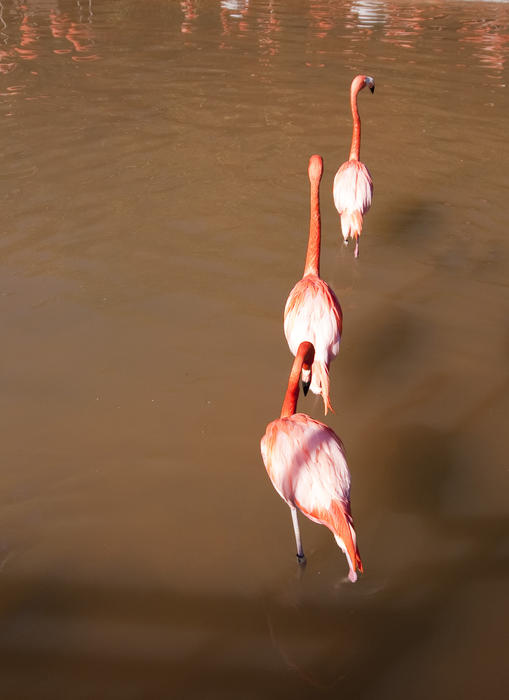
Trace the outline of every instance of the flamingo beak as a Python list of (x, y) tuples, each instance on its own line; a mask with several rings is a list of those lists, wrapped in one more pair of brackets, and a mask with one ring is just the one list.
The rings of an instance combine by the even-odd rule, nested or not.
[(365, 80), (365, 84), (370, 90), (373, 95), (375, 88), (375, 84), (374, 79), (370, 76), (366, 76)]
[(311, 370), (304, 367), (303, 367), (301, 376), (303, 393), (304, 393), (304, 396), (307, 396), (311, 382)]
[(373, 85), (371, 86), (369, 86), (369, 88), (372, 94), (373, 94), (375, 90), (375, 86)]

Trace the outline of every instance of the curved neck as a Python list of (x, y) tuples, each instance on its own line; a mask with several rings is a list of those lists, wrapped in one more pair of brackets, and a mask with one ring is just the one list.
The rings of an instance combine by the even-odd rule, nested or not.
[(314, 347), (311, 342), (305, 341), (300, 344), (294, 361), (292, 366), (287, 389), (281, 411), (281, 418), (287, 417), (295, 414), (299, 392), (299, 382), (302, 369), (310, 369), (314, 359)]
[(355, 78), (351, 86), (351, 93), (350, 97), (353, 122), (353, 130), (351, 148), (349, 158), (349, 160), (359, 160), (360, 156), (361, 123), (357, 103), (357, 95), (364, 85), (364, 79), (361, 83)]
[(310, 223), (308, 245), (304, 271), (304, 275), (313, 274), (319, 277), (320, 267), (321, 227), (320, 205), (319, 198), (319, 185), (321, 176), (321, 172), (319, 177), (310, 177), (311, 184), (310, 205)]

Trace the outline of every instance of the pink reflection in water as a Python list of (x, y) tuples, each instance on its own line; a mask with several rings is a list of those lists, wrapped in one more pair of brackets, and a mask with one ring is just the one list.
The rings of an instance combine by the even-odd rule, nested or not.
[(281, 29), (279, 20), (274, 12), (272, 0), (268, 4), (267, 11), (257, 20), (258, 32), (258, 43), (260, 50), (260, 63), (266, 66), (270, 65), (271, 59), (275, 56), (279, 54), (280, 46), (277, 36)]
[(52, 36), (56, 39), (64, 39), (71, 45), (66, 47), (53, 49), (54, 54), (60, 54), (73, 53), (72, 59), (77, 61), (84, 60), (96, 60), (101, 57), (92, 51), (95, 46), (95, 41), (92, 26), (90, 22), (74, 22), (68, 15), (59, 13), (57, 10), (51, 10), (50, 15), (50, 28)]
[(194, 30), (194, 23), (198, 17), (198, 13), (196, 8), (196, 4), (195, 0), (181, 0), (180, 5), (184, 18), (181, 24), (181, 32), (184, 34), (191, 34)]
[(323, 3), (323, 0), (311, 0), (309, 8), (310, 24), (312, 36), (322, 39), (326, 38), (329, 32), (335, 27), (336, 11), (328, 5)]
[(38, 54), (33, 45), (37, 42), (39, 36), (35, 27), (30, 24), (29, 12), (26, 5), (22, 5), (21, 8), (23, 15), (22, 21), (19, 28), (21, 37), (20, 40), (20, 45), (13, 48), (20, 56), (23, 60), (32, 60), (37, 58)]
[[(248, 32), (249, 27), (247, 20), (247, 16), (249, 8), (249, 0), (223, 0), (220, 4), (220, 17), (222, 28), (222, 37), (228, 37), (234, 34), (238, 34), (242, 35)], [(220, 48), (232, 48), (224, 41), (220, 44)]]
[[(509, 37), (507, 21), (507, 17), (504, 17), (506, 23), (504, 26), (498, 18), (492, 19), (473, 19), (468, 22), (464, 23), (458, 31), (460, 44), (471, 44), (474, 48), (474, 56), (479, 60), (481, 64), (492, 70), (495, 76), (502, 78), (502, 74), (506, 63), (509, 49)], [(499, 84), (503, 85), (506, 83), (502, 82)]]
[[(74, 21), (67, 15), (60, 12), (55, 6), (56, 2), (33, 3), (35, 10), (28, 2), (17, 5), (18, 13), (12, 12), (5, 16), (3, 4), (0, 2), (0, 31), (4, 39), (5, 48), (0, 49), (0, 73), (9, 73), (17, 67), (19, 61), (33, 61), (40, 57), (42, 42), (47, 43), (47, 28), (44, 23), (44, 17), (48, 17), (49, 32), (52, 38), (57, 44), (63, 40), (67, 43), (52, 50), (56, 54), (71, 54), (73, 60), (96, 60), (101, 57), (95, 52), (95, 40), (93, 32), (91, 2), (89, 6), (88, 21)], [(11, 37), (20, 35), (17, 41), (10, 41)], [(31, 71), (32, 75), (37, 75), (37, 71)]]
[(401, 48), (414, 48), (417, 38), (424, 32), (424, 10), (420, 8), (406, 7), (403, 9), (397, 4), (386, 4), (385, 9), (386, 13), (386, 17), (383, 41), (397, 46)]
[(221, 35), (221, 40), (218, 47), (223, 50), (232, 48), (232, 44), (229, 40), (236, 36), (242, 38), (248, 34), (249, 26), (247, 19), (249, 8), (249, 0), (223, 0), (220, 4), (220, 18), (222, 30)]

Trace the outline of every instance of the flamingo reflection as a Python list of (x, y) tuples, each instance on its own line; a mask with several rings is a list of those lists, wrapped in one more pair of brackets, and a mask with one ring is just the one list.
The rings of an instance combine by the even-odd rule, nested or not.
[(184, 16), (184, 18), (181, 24), (181, 33), (186, 34), (191, 34), (194, 30), (194, 23), (198, 17), (198, 13), (196, 8), (196, 4), (195, 0), (183, 0), (179, 3)]

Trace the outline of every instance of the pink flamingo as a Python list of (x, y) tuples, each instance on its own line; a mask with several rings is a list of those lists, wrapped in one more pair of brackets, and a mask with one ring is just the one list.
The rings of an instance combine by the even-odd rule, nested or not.
[(357, 94), (367, 85), (373, 94), (375, 87), (374, 79), (370, 76), (358, 75), (352, 80), (350, 96), (353, 121), (353, 132), (349, 160), (342, 164), (335, 176), (333, 188), (333, 194), (335, 205), (341, 217), (341, 227), (345, 245), (347, 245), (349, 237), (355, 238), (356, 243), (354, 255), (357, 259), (359, 252), (359, 238), (362, 232), (363, 216), (371, 207), (373, 192), (373, 184), (371, 176), (365, 165), (359, 160), (360, 148), (361, 124), (357, 106)]
[(284, 312), (284, 332), (291, 351), (295, 356), (302, 341), (310, 341), (315, 347), (315, 358), (311, 372), (303, 369), (302, 378), (305, 396), (309, 388), (315, 393), (323, 396), (325, 415), (331, 406), (329, 399), (329, 362), (338, 354), (342, 327), (342, 313), (340, 305), (332, 289), (319, 277), (321, 230), (319, 195), (319, 186), (323, 171), (323, 159), (318, 155), (312, 155), (309, 162), (308, 173), (311, 185), (311, 206), (310, 227), (307, 253), (303, 278), (295, 285), (288, 297)]
[(357, 545), (350, 505), (350, 476), (341, 441), (330, 428), (302, 413), (295, 413), (299, 391), (299, 377), (303, 368), (310, 369), (315, 354), (312, 343), (302, 342), (299, 348), (292, 367), (280, 418), (269, 423), (261, 442), (261, 452), (266, 469), (275, 489), (290, 507), (295, 536), (299, 563), (306, 563), (299, 530), (297, 510), (313, 521), (330, 528), (338, 545), (345, 555), (349, 566), (349, 580), (353, 582), (357, 580), (356, 570), (364, 571)]

